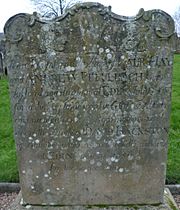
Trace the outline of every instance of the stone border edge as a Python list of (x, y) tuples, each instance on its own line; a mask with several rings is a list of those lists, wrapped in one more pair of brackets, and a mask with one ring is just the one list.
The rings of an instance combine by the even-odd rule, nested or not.
[[(4, 183), (0, 183), (0, 193), (4, 193), (19, 192), (20, 190), (20, 184), (18, 183), (10, 183), (2, 182)], [(164, 186), (170, 190), (172, 194), (180, 194), (180, 184), (175, 184), (177, 185), (166, 185)]]
[(165, 187), (169, 189), (172, 194), (180, 194), (180, 184), (175, 184), (177, 185), (165, 185)]
[(0, 193), (8, 193), (19, 192), (20, 190), (20, 184), (18, 183), (7, 183), (3, 182), (5, 183), (0, 183)]

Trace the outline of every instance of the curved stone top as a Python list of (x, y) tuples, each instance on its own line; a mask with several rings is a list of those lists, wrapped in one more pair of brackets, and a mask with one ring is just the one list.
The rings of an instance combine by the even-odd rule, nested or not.
[[(59, 22), (68, 17), (69, 16), (73, 16), (80, 10), (88, 9), (89, 10), (96, 9), (98, 13), (104, 16), (108, 16), (110, 18), (126, 22), (132, 22), (136, 21), (141, 18), (145, 21), (153, 21), (155, 26), (155, 31), (157, 35), (161, 38), (167, 38), (173, 35), (175, 31), (174, 22), (174, 21), (170, 15), (163, 11), (159, 9), (149, 10), (150, 11), (145, 11), (141, 8), (136, 16), (124, 16), (116, 14), (111, 11), (111, 6), (107, 7), (99, 3), (93, 2), (86, 2), (84, 3), (79, 3), (75, 5), (66, 11), (66, 13), (58, 17), (51, 20), (46, 20), (48, 19), (43, 18), (38, 14), (35, 11), (32, 15), (24, 13), (20, 13), (13, 16), (7, 21), (4, 27), (4, 32), (8, 38), (8, 31), (12, 29), (10, 29), (12, 24), (18, 19), (26, 19), (26, 24), (31, 27), (35, 24), (36, 21), (43, 24), (49, 24), (55, 22)], [(158, 18), (163, 19), (163, 24), (159, 24), (159, 21), (155, 20), (155, 13)], [(13, 37), (13, 41), (20, 41), (21, 39), (22, 38), (14, 39)], [(164, 31), (164, 27), (166, 27), (166, 31)]]

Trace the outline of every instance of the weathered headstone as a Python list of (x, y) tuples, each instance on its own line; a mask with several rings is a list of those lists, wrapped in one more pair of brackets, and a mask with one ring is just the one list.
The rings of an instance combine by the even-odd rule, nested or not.
[(15, 137), (17, 150), (22, 196), (25, 203), (33, 205), (55, 205), (68, 206), (101, 205), (158, 204), (163, 202), (164, 185), (167, 153), (167, 143), (171, 96), (174, 26), (172, 18), (162, 10), (140, 11), (136, 17), (125, 17), (114, 14), (107, 8), (97, 3), (86, 3), (74, 7), (64, 15), (52, 21), (47, 22), (41, 19), (36, 15), (20, 14), (13, 17), (6, 23), (5, 28), (7, 59)]
[(5, 54), (5, 47), (4, 34), (2, 33), (0, 33), (0, 76), (5, 74), (6, 73), (5, 70), (4, 60)]
[(180, 54), (180, 38), (176, 33), (175, 35), (174, 43), (175, 45), (175, 52), (176, 54)]
[(1, 52), (0, 55), (0, 74), (1, 76), (4, 72), (3, 71), (3, 58)]

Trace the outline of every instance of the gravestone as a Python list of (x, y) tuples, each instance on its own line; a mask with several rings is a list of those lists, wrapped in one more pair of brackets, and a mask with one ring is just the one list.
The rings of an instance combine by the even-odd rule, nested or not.
[(59, 206), (58, 209), (78, 209), (92, 207), (113, 206), (146, 204), (151, 205), (163, 204), (164, 187), (167, 153), (167, 144), (171, 98), (173, 55), (174, 24), (172, 18), (167, 14), (159, 9), (145, 12), (142, 8), (136, 17), (126, 17), (117, 15), (111, 12), (110, 8), (97, 3), (85, 3), (74, 6), (65, 14), (51, 21), (45, 21), (36, 14), (18, 14), (8, 20), (5, 26), (7, 60), (14, 127), (14, 135), (16, 143), (21, 187), (23, 201), (20, 203), (28, 208), (40, 209), (44, 206)]
[(0, 75), (3, 75), (4, 71), (3, 70), (3, 59), (1, 51), (0, 54)]
[(175, 46), (175, 52), (176, 54), (180, 54), (180, 38), (177, 34), (176, 32), (175, 37), (175, 44), (174, 42)]
[(0, 77), (6, 73), (4, 69), (5, 69), (4, 64), (5, 51), (5, 47), (4, 34), (2, 33), (0, 33)]

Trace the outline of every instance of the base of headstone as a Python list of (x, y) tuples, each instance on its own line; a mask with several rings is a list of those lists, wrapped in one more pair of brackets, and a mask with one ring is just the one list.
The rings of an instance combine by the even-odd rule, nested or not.
[(22, 205), (22, 198), (21, 191), (19, 194), (16, 199), (13, 203), (8, 210), (28, 210), (26, 209), (35, 210), (90, 210), (88, 209), (95, 210), (178, 210), (178, 208), (169, 190), (169, 189), (166, 188), (164, 191), (164, 202), (163, 204), (149, 205), (131, 205), (115, 206), (101, 205), (89, 206), (91, 205), (85, 206), (34, 206), (28, 204), (26, 205)]

